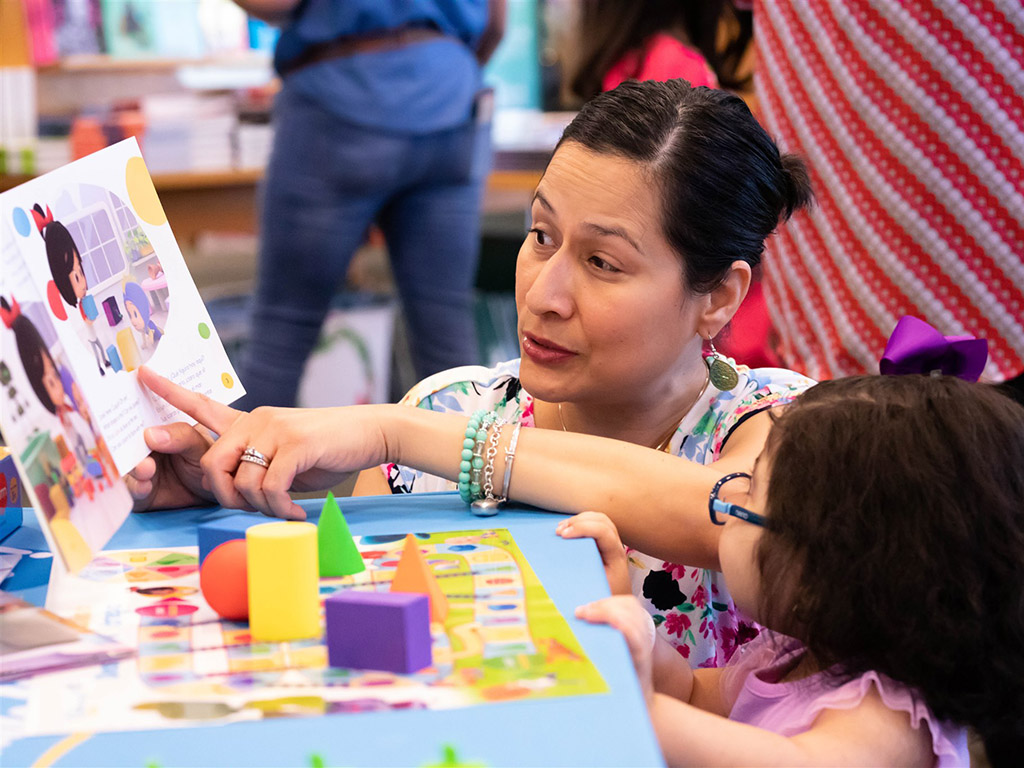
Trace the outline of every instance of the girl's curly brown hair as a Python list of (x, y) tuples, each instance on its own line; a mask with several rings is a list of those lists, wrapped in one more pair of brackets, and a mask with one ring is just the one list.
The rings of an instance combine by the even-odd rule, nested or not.
[(968, 383), (952, 377), (912, 376), (871, 376), (823, 382), (807, 391), (778, 418), (765, 448), (773, 458), (765, 501), (771, 522), (757, 553), (762, 583), (792, 585), (792, 589), (763, 595), (762, 615), (769, 624), (802, 640), (818, 663), (842, 682), (874, 669), (917, 690), (937, 717), (972, 726), (984, 738), (992, 765), (1008, 764), (1024, 751), (1024, 409), (989, 385)]

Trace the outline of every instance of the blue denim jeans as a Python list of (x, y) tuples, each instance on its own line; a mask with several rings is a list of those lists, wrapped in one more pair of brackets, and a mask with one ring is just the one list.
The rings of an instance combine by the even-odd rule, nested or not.
[(289, 93), (286, 85), (275, 104), (275, 142), (263, 189), (260, 257), (249, 344), (242, 368), (242, 381), (248, 393), (241, 407), (294, 404), (302, 368), (315, 343), (332, 298), (345, 276), (354, 251), (361, 245), (372, 222), (383, 230), (408, 327), (414, 366), (420, 378), (443, 369), (478, 362), (472, 300), (479, 251), (481, 194), (491, 165), (490, 125), (473, 121), (453, 129), (420, 135), (396, 134), (352, 125), (335, 117), (303, 97)]

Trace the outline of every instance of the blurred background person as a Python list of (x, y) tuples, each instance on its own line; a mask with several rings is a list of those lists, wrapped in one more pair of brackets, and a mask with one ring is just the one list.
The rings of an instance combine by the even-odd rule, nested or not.
[(749, 85), (751, 75), (744, 73), (743, 58), (752, 37), (751, 13), (738, 11), (729, 0), (710, 0), (699, 2), (681, 2), (677, 0), (589, 0), (579, 3), (572, 45), (573, 52), (565, 74), (565, 83), (571, 99), (582, 102), (629, 79), (663, 81), (675, 78), (687, 79), (693, 86), (721, 87), (741, 91)]
[(274, 107), (275, 139), (263, 190), (259, 266), (253, 307), (251, 340), (241, 370), (248, 392), (243, 407), (294, 405), (298, 383), (332, 299), (369, 227), (376, 222), (384, 234), (409, 331), (413, 363), (419, 377), (478, 359), (471, 298), (479, 251), (481, 197), (490, 165), (491, 93), (482, 87), (481, 68), (499, 42), (505, 18), (505, 0), (407, 0), (383, 3), (371, 0), (235, 0), (247, 13), (282, 27), (273, 62), (283, 82)]

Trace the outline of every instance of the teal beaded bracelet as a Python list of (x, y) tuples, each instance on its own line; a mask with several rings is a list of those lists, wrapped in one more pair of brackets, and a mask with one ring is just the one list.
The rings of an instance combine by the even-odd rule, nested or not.
[(483, 446), (486, 440), (489, 427), (493, 424), (497, 417), (494, 413), (478, 410), (470, 417), (465, 431), (458, 478), (458, 490), (463, 501), (468, 504), (482, 497), (480, 477), (484, 465), (483, 452)]

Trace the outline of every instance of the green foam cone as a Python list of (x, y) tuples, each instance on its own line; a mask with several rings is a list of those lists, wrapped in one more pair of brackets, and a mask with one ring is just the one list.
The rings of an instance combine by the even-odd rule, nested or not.
[(333, 494), (329, 491), (320, 516), (318, 527), (318, 547), (320, 577), (337, 577), (355, 574), (364, 571), (366, 566), (360, 553), (357, 548), (344, 517)]

